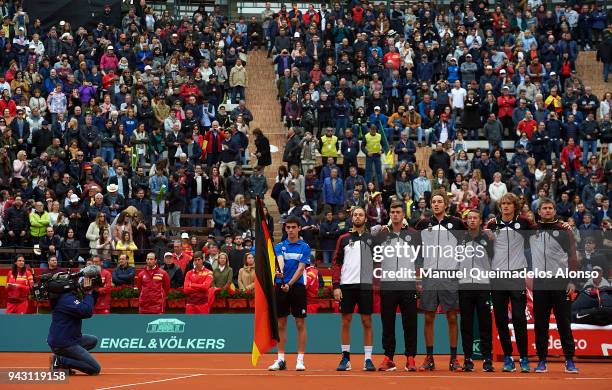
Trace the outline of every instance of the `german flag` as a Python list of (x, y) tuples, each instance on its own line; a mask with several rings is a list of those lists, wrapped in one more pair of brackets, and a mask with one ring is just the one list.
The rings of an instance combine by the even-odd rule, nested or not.
[(252, 353), (252, 363), (255, 368), (260, 356), (276, 345), (279, 340), (274, 287), (274, 278), (276, 266), (276, 258), (263, 210), (263, 203), (262, 199), (258, 197), (256, 203), (255, 268), (255, 303), (254, 326), (254, 333)]

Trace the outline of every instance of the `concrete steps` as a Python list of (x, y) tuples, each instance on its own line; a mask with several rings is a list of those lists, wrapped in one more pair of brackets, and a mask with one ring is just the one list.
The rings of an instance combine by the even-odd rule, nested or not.
[[(266, 59), (266, 52), (261, 50), (249, 52), (247, 66), (248, 74), (247, 103), (254, 117), (249, 129), (261, 128), (263, 134), (268, 138), (271, 145), (277, 147), (278, 151), (272, 153), (272, 165), (265, 168), (269, 191), (265, 199), (265, 203), (275, 222), (274, 237), (275, 241), (279, 241), (282, 234), (279, 222), (280, 216), (275, 202), (269, 195), (274, 184), (278, 166), (282, 165), (282, 157), (286, 136), (286, 131), (280, 119), (280, 106), (276, 98), (277, 94), (274, 69), (270, 59)], [(250, 144), (254, 152), (254, 140), (251, 140)]]
[(577, 73), (581, 79), (585, 86), (590, 86), (594, 95), (601, 99), (604, 93), (610, 90), (610, 84), (606, 84), (603, 80), (603, 64), (596, 61), (596, 51), (592, 51), (580, 52), (576, 65)]

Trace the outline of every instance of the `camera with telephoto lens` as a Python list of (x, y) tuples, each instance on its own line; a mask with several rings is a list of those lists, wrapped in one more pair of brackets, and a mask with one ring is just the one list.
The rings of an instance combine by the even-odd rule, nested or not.
[[(62, 294), (70, 292), (82, 292), (102, 286), (101, 272), (99, 267), (94, 265), (89, 265), (77, 272), (61, 272), (53, 274), (45, 274), (41, 275), (37, 283), (33, 288), (34, 297), (38, 301), (42, 301), (55, 298)], [(84, 277), (91, 280), (91, 284), (85, 288), (83, 284)]]

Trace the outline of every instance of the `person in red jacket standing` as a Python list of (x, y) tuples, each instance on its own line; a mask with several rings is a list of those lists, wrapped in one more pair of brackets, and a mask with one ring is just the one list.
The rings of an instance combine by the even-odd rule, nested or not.
[(33, 277), (30, 270), (26, 269), (24, 256), (19, 255), (16, 259), (8, 276), (7, 287), (7, 301), (6, 314), (26, 314), (28, 309), (28, 296), (33, 283)]
[(194, 255), (193, 259), (195, 268), (187, 272), (184, 284), (184, 292), (187, 296), (186, 301), (186, 314), (207, 314), (209, 310), (208, 306), (209, 290), (212, 284), (213, 278), (213, 273), (204, 267), (204, 261), (202, 252), (197, 251)]
[(151, 252), (147, 254), (145, 268), (136, 276), (136, 286), (140, 292), (139, 303), (139, 313), (144, 314), (162, 314), (165, 310), (166, 296), (170, 286), (170, 280), (168, 274), (158, 266), (155, 254)]
[(197, 99), (200, 95), (200, 90), (198, 86), (194, 83), (194, 79), (192, 75), (188, 77), (188, 82), (181, 85), (180, 90), (180, 94), (186, 102), (190, 96), (195, 96)]
[(502, 95), (497, 98), (498, 108), (498, 118), (503, 125), (504, 129), (508, 130), (511, 137), (515, 137), (514, 132), (514, 123), (512, 119), (512, 114), (515, 107), (516, 101), (515, 97), (509, 94), (509, 87), (505, 86), (502, 89)]
[(212, 122), (211, 127), (204, 135), (204, 139), (206, 143), (205, 152), (207, 164), (210, 167), (219, 162), (222, 149), (222, 145), (224, 137), (224, 131), (219, 127), (219, 122), (215, 120)]
[(112, 287), (112, 274), (107, 270), (103, 268), (100, 256), (96, 255), (92, 257), (91, 264), (99, 267), (101, 271), (101, 276), (102, 286), (97, 289), (98, 295), (95, 304), (93, 314), (110, 314), (111, 289)]
[(306, 268), (306, 279), (307, 301), (307, 313), (317, 313), (319, 307), (318, 302), (319, 280), (319, 271), (314, 264), (310, 263), (312, 264)]

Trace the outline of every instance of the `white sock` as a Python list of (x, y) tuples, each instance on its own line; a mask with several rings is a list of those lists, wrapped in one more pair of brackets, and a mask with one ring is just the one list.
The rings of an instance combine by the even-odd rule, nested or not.
[(350, 345), (341, 345), (341, 351), (344, 352), (350, 352)]
[(298, 353), (297, 357), (297, 361), (300, 362), (302, 362), (303, 364), (304, 358), (304, 353)]
[(372, 353), (373, 347), (371, 346), (364, 346), (364, 354), (365, 354), (364, 358), (365, 360), (370, 359), (372, 359)]
[(277, 359), (283, 361), (285, 361), (285, 356), (284, 352), (280, 353), (282, 352), (278, 352), (278, 356)]

